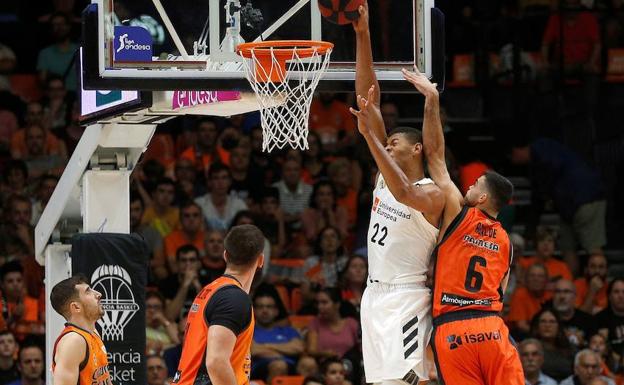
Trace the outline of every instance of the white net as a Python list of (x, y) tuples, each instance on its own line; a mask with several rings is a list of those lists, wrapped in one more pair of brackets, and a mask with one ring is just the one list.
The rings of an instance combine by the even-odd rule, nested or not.
[[(261, 108), (261, 124), (263, 131), (263, 151), (271, 152), (274, 148), (281, 149), (290, 144), (292, 148), (304, 150), (309, 148), (307, 140), (310, 108), (314, 91), (322, 74), (326, 71), (330, 60), (331, 48), (316, 47), (312, 44), (301, 47), (292, 47), (292, 54), (288, 54), (285, 67), (280, 63), (283, 59), (283, 49), (277, 48), (251, 48), (250, 57), (243, 60), (246, 76), (256, 95)], [(305, 54), (301, 54), (296, 48), (312, 49), (312, 53), (308, 50)], [(281, 59), (274, 53), (279, 50)]]

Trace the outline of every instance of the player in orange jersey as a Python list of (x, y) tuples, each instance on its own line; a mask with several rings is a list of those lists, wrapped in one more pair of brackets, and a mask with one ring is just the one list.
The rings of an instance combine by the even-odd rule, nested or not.
[(202, 290), (196, 297), (189, 311), (181, 358), (173, 383), (181, 385), (248, 385), (251, 366), (250, 351), (254, 328), (254, 318), (252, 304), (248, 295), (256, 270), (263, 267), (264, 234), (254, 225), (240, 225), (232, 228), (224, 240), (226, 269), (222, 276), (206, 286)]
[(499, 314), (503, 306), (503, 296), (508, 280), (512, 254), (512, 247), (508, 235), (496, 218), (501, 208), (507, 204), (513, 194), (513, 186), (509, 180), (492, 171), (486, 172), (469, 189), (464, 198), (451, 180), (445, 162), (445, 143), (439, 113), (439, 96), (436, 87), (421, 73), (404, 70), (404, 76), (425, 98), (425, 111), (423, 129), (423, 144), (431, 177), (444, 193), (446, 200), (435, 259), (433, 298), (433, 330), (432, 345), (439, 377), (444, 385), (524, 385), (524, 376), (518, 352), (508, 330)]
[(91, 288), (85, 276), (77, 275), (60, 282), (54, 286), (50, 295), (50, 299), (53, 309), (67, 320), (65, 328), (54, 343), (52, 369), (54, 385), (112, 385), (109, 373), (106, 349), (95, 327), (95, 322), (105, 314), (100, 303), (101, 294)]

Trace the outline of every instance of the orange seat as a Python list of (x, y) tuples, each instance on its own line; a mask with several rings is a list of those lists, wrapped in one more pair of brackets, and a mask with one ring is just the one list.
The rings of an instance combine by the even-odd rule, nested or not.
[(473, 87), (476, 85), (475, 80), (475, 59), (473, 54), (462, 54), (458, 55), (453, 55), (453, 76), (452, 80), (449, 84), (449, 86), (456, 87)]
[(302, 299), (301, 289), (297, 287), (293, 289), (291, 293), (291, 297), (290, 308), (292, 313), (296, 313), (301, 309), (303, 300)]
[(275, 285), (275, 287), (279, 295), (282, 302), (286, 308), (286, 309), (289, 313), (291, 311), (290, 306), (291, 303), (290, 296), (286, 287), (282, 285)]
[(37, 101), (42, 98), (42, 91), (39, 84), (39, 80), (37, 74), (15, 74), (10, 76), (10, 85), (12, 93), (20, 97), (26, 101), (26, 102)]
[(614, 83), (624, 82), (624, 49), (609, 49), (608, 54), (606, 76), (606, 81)]
[(310, 315), (292, 315), (290, 316), (289, 317), (289, 321), (292, 327), (296, 329), (301, 332), (306, 330), (309, 326), (312, 321), (315, 317)]
[(273, 378), (271, 385), (303, 385), (304, 377), (302, 376), (277, 376)]
[(271, 264), (274, 265), (293, 268), (303, 267), (305, 260), (303, 259), (274, 259), (276, 260), (271, 260)]

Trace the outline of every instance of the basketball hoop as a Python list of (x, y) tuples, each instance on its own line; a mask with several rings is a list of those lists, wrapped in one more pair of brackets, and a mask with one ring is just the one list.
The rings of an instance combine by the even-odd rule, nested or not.
[[(261, 42), (244, 43), (237, 46), (237, 53), (244, 58), (245, 74), (255, 93), (261, 108), (261, 123), (263, 130), (263, 151), (271, 152), (275, 148), (281, 149), (287, 144), (296, 149), (307, 149), (308, 119), (313, 94), (321, 76), (327, 69), (333, 44), (321, 41), (265, 41)], [(275, 100), (284, 100), (279, 105), (275, 105)]]

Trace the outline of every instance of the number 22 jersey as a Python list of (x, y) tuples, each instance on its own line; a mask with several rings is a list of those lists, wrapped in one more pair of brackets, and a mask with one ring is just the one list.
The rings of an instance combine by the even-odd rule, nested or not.
[[(390, 191), (384, 180), (380, 173), (373, 194), (373, 203), (368, 233), (368, 258), (370, 280), (393, 284), (416, 283), (425, 281), (431, 255), (436, 243), (439, 230), (428, 222), (422, 213), (397, 201)], [(425, 178), (413, 184), (416, 185), (425, 185), (434, 183), (431, 179)]]
[(475, 208), (464, 207), (455, 219), (450, 224), (444, 236), (434, 252), (435, 258), (434, 288), (433, 297), (433, 317), (459, 310), (478, 310), (496, 312), (501, 312), (503, 305), (503, 296), (502, 283), (509, 271), (512, 254), (512, 247), (507, 233), (496, 219), (479, 209)]

